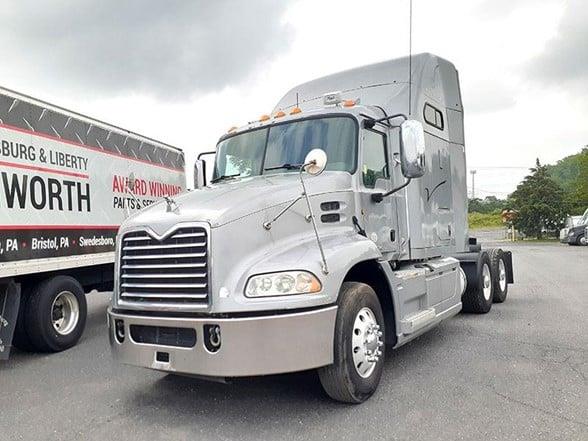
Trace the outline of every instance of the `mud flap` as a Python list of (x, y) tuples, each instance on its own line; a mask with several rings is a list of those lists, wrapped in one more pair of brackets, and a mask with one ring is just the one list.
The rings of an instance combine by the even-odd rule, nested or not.
[(20, 303), (20, 285), (15, 284), (12, 280), (8, 282), (0, 282), (0, 360), (4, 360), (8, 359), (12, 345), (12, 340), (18, 314), (18, 311)]
[(503, 250), (503, 254), (505, 263), (506, 271), (507, 283), (512, 284), (514, 283), (514, 275), (512, 257), (512, 252)]

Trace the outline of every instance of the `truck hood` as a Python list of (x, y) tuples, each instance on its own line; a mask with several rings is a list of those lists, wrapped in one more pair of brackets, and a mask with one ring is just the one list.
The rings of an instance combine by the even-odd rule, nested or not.
[[(190, 222), (199, 221), (208, 222), (212, 228), (218, 227), (248, 215), (291, 201), (300, 195), (302, 191), (298, 173), (293, 172), (276, 175), (266, 175), (228, 180), (199, 189), (187, 192), (172, 198), (176, 203), (170, 211), (166, 202), (162, 201), (145, 208), (125, 221), (121, 229), (133, 226), (148, 225), (152, 227), (156, 225), (174, 225), (181, 222)], [(351, 175), (346, 172), (325, 172), (318, 176), (303, 175), (309, 195), (351, 190)], [(165, 231), (155, 231), (160, 235)]]

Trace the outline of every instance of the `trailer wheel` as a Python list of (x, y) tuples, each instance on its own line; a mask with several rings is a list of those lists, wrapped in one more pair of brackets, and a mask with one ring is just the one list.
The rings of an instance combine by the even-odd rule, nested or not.
[(506, 269), (506, 264), (504, 258), (504, 252), (500, 249), (491, 249), (489, 253), (490, 255), (492, 279), (493, 302), (497, 303), (501, 303), (505, 301), (508, 293), (508, 283)]
[(30, 339), (36, 350), (44, 352), (59, 352), (74, 346), (80, 338), (85, 327), (87, 308), (85, 296), (82, 286), (74, 278), (67, 276), (57, 276), (41, 282), (33, 288), (27, 304), (25, 319), (25, 328)]
[(463, 311), (477, 313), (485, 313), (489, 312), (492, 306), (493, 293), (492, 292), (492, 277), (491, 262), (487, 252), (480, 252), (477, 262), (462, 262), (462, 267), (466, 273), (467, 283), (466, 291), (462, 297)]
[(323, 388), (330, 397), (338, 401), (350, 403), (360, 403), (368, 399), (376, 390), (381, 378), (384, 363), (385, 347), (385, 334), (383, 313), (377, 295), (369, 285), (356, 282), (347, 282), (342, 285), (338, 300), (338, 309), (335, 327), (334, 344), (334, 363), (318, 370), (319, 376)]

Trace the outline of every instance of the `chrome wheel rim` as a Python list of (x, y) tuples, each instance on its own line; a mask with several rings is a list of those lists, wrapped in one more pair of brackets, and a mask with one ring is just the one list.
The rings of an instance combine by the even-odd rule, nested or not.
[(359, 375), (364, 378), (368, 378), (373, 372), (382, 354), (380, 349), (383, 345), (382, 334), (380, 327), (372, 310), (367, 307), (363, 307), (358, 313), (355, 318), (352, 332), (352, 351), (354, 367)]
[(61, 291), (55, 298), (52, 304), (51, 311), (51, 318), (53, 327), (56, 332), (61, 335), (66, 335), (72, 332), (75, 328), (79, 320), (79, 305), (77, 299), (73, 293), (69, 291)]
[(507, 283), (506, 280), (506, 270), (504, 262), (501, 258), (498, 262), (498, 266), (499, 286), (502, 292), (504, 292), (506, 288)]
[(483, 266), (482, 273), (482, 280), (483, 284), (482, 289), (484, 297), (487, 301), (489, 301), (491, 297), (492, 286), (491, 277), (491, 273), (488, 264), (484, 264)]

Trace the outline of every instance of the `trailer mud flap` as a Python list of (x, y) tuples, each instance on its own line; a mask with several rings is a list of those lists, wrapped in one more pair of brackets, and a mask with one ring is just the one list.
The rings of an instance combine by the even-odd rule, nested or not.
[(5, 360), (9, 357), (12, 344), (12, 340), (18, 314), (18, 311), (20, 303), (20, 286), (11, 281), (9, 282), (0, 282), (0, 360)]

